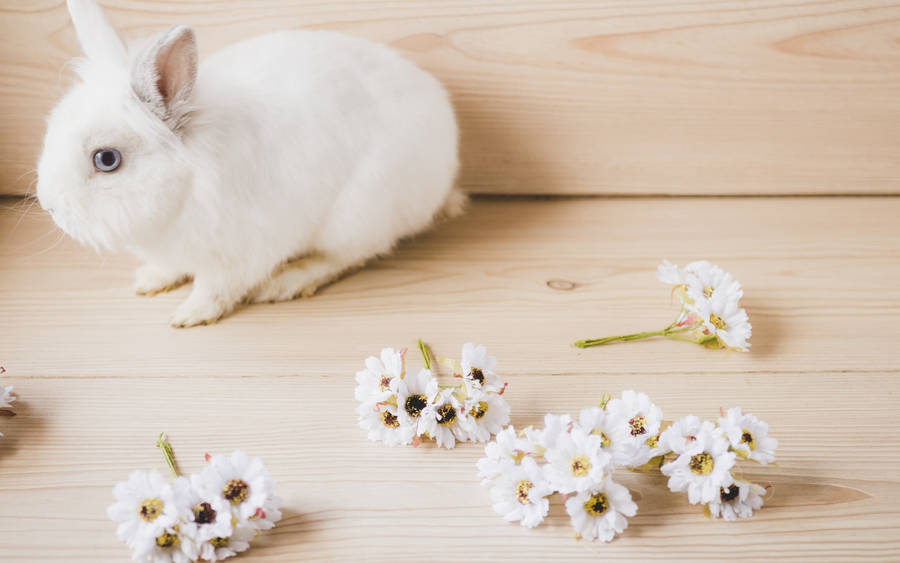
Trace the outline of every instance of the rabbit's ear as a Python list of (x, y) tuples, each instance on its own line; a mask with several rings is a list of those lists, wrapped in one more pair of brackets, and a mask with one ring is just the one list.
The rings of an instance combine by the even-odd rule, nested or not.
[(95, 62), (115, 64), (125, 66), (127, 58), (126, 51), (120, 38), (105, 16), (102, 9), (95, 0), (67, 0), (67, 6), (80, 44), (84, 53), (88, 59)]
[(132, 74), (132, 86), (139, 99), (174, 131), (178, 131), (186, 122), (191, 109), (191, 97), (197, 76), (198, 58), (196, 43), (193, 30), (185, 26), (176, 26), (165, 33), (139, 56), (135, 62)]

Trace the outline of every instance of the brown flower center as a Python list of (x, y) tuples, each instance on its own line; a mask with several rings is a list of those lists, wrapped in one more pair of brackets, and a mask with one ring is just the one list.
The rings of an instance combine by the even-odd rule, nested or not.
[(535, 485), (530, 481), (524, 480), (520, 480), (516, 486), (516, 498), (519, 503), (523, 505), (532, 504), (528, 496), (530, 491)]
[(384, 411), (381, 415), (382, 422), (386, 427), (391, 428), (396, 428), (400, 426), (400, 423), (398, 417), (389, 411)]
[(151, 522), (157, 518), (161, 513), (163, 509), (163, 504), (161, 500), (154, 498), (142, 500), (139, 505), (139, 517), (146, 522)]
[(713, 456), (706, 452), (702, 452), (691, 457), (689, 464), (690, 469), (694, 474), (701, 475), (707, 475), (712, 472), (714, 464)]
[(240, 479), (232, 479), (226, 483), (223, 489), (223, 495), (228, 501), (235, 505), (241, 504), (242, 502), (246, 501), (249, 496), (249, 485), (244, 481)]
[(223, 548), (229, 545), (230, 538), (226, 537), (217, 537), (209, 540), (209, 542), (213, 547), (218, 548)]
[(480, 385), (484, 385), (485, 377), (483, 371), (479, 368), (472, 368), (469, 373), (469, 378), (475, 381)]
[(427, 405), (427, 399), (424, 395), (418, 394), (412, 394), (407, 397), (404, 406), (405, 410), (410, 417), (415, 418), (419, 417), (422, 411)]
[(489, 406), (487, 402), (483, 401), (479, 401), (470, 411), (471, 416), (476, 420), (479, 420), (485, 416), (488, 410)]
[(634, 436), (645, 434), (647, 431), (646, 426), (645, 428), (646, 421), (645, 417), (639, 415), (629, 420), (629, 425), (631, 429), (631, 435)]
[(723, 319), (717, 315), (711, 312), (710, 317), (710, 322), (716, 329), (721, 330), (727, 330), (727, 325)]
[(607, 497), (604, 493), (601, 492), (595, 493), (584, 503), (584, 508), (587, 514), (594, 517), (598, 517), (604, 514), (609, 508), (609, 502)]
[(177, 535), (168, 532), (164, 532), (164, 533), (156, 537), (155, 541), (158, 546), (162, 548), (169, 548), (174, 546), (179, 543), (179, 539)]
[(572, 474), (577, 477), (582, 477), (588, 474), (591, 468), (591, 463), (587, 456), (583, 455), (576, 455), (570, 460), (569, 469)]
[(455, 408), (449, 402), (437, 407), (438, 423), (445, 426), (453, 424), (457, 418), (457, 414)]
[(741, 437), (741, 442), (747, 444), (751, 451), (755, 450), (755, 442), (752, 433), (745, 429), (743, 429)]
[(720, 497), (722, 502), (727, 502), (732, 500), (739, 496), (739, 486), (733, 484), (726, 489), (724, 488), (720, 488)]
[(214, 521), (217, 514), (210, 504), (206, 502), (203, 502), (193, 507), (192, 509), (194, 516), (194, 521), (198, 524), (208, 524)]

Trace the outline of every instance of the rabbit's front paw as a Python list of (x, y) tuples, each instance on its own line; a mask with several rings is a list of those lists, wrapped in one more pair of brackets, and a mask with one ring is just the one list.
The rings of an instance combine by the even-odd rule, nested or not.
[(215, 323), (229, 310), (231, 304), (220, 298), (199, 293), (195, 291), (178, 307), (171, 319), (170, 323), (173, 327), (182, 328)]
[(190, 276), (186, 274), (169, 272), (152, 264), (145, 264), (136, 270), (134, 289), (137, 295), (146, 296), (152, 296), (156, 294), (173, 290), (182, 285), (190, 280)]

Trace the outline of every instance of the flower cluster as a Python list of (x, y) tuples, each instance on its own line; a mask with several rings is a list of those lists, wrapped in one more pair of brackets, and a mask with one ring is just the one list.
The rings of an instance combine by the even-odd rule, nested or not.
[(673, 293), (680, 301), (681, 309), (674, 322), (662, 330), (593, 339), (579, 340), (574, 345), (581, 348), (619, 341), (627, 341), (659, 336), (692, 342), (710, 348), (722, 348), (733, 350), (748, 351), (752, 329), (747, 312), (739, 306), (743, 291), (739, 282), (721, 268), (706, 261), (694, 261), (682, 269), (665, 260), (658, 268), (657, 276), (659, 280), (673, 286)]
[[(12, 409), (12, 402), (14, 402), (16, 398), (12, 393), (14, 387), (10, 386), (3, 387), (5, 386), (0, 385), (0, 409)], [(0, 366), (0, 375), (7, 373), (3, 366)], [(0, 433), (0, 437), (4, 434)]]
[(714, 424), (709, 421), (701, 421), (697, 416), (689, 416), (677, 421), (664, 431), (660, 437), (660, 443), (667, 452), (660, 469), (668, 478), (668, 487), (673, 492), (687, 492), (690, 504), (703, 504), (707, 513), (713, 517), (729, 520), (748, 517), (763, 505), (764, 487), (735, 477), (735, 466), (738, 459), (745, 459), (764, 465), (774, 463), (778, 440), (768, 435), (768, 425), (753, 415), (742, 413), (741, 408), (732, 408)]
[(188, 477), (176, 476), (171, 482), (157, 472), (134, 471), (127, 481), (118, 483), (114, 489), (115, 503), (108, 508), (109, 518), (118, 523), (117, 536), (131, 548), (133, 560), (150, 563), (183, 563), (200, 560), (213, 562), (228, 558), (248, 549), (249, 543), (260, 531), (272, 528), (280, 518), (280, 499), (273, 494), (274, 483), (261, 460), (237, 451), (229, 455), (206, 456), (208, 463), (200, 473)]
[(356, 374), (357, 386), (354, 394), (359, 403), (357, 410), (360, 426), (368, 432), (369, 439), (391, 445), (418, 445), (423, 436), (434, 439), (439, 447), (453, 448), (457, 442), (473, 441), (482, 442), (486, 441), (508, 424), (510, 408), (502, 396), (506, 386), (495, 372), (496, 358), (487, 355), (485, 347), (468, 343), (463, 346), (461, 362), (441, 359), (441, 363), (452, 368), (456, 377), (462, 379), (461, 383), (452, 386), (440, 385), (432, 372), (432, 362), (426, 346), (420, 340), (419, 345), (426, 366), (413, 374), (406, 374), (406, 350), (383, 349), (379, 357), (369, 357), (365, 362), (365, 368)]
[(749, 516), (762, 505), (763, 487), (734, 478), (732, 471), (736, 457), (743, 457), (764, 463), (774, 461), (775, 440), (769, 437), (767, 426), (751, 415), (745, 415), (733, 408), (717, 427), (689, 416), (664, 430), (663, 414), (646, 394), (628, 390), (619, 398), (604, 401), (597, 407), (583, 409), (578, 416), (546, 414), (542, 429), (529, 427), (518, 433), (510, 425), (485, 446), (485, 456), (478, 461), (478, 471), (484, 486), (489, 487), (494, 510), (508, 521), (518, 521), (522, 526), (533, 527), (541, 523), (549, 511), (550, 496), (558, 492), (565, 500), (565, 507), (577, 537), (609, 541), (628, 527), (627, 518), (636, 515), (637, 507), (628, 489), (613, 479), (616, 468), (658, 468), (669, 477), (669, 489), (676, 492), (687, 491), (691, 503), (704, 503), (710, 515), (728, 520)]

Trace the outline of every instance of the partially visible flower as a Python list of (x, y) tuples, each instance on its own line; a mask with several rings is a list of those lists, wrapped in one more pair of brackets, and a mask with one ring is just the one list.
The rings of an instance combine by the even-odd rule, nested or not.
[(549, 501), (546, 497), (554, 492), (547, 482), (541, 469), (532, 458), (526, 456), (519, 465), (514, 465), (491, 482), (491, 488), (490, 492), (494, 510), (507, 521), (520, 521), (521, 525), (527, 527), (535, 527), (543, 521), (549, 509)]
[(157, 472), (134, 471), (127, 480), (117, 484), (113, 491), (116, 502), (107, 508), (108, 517), (119, 524), (117, 528), (117, 536), (132, 549), (136, 559), (152, 555), (157, 559), (161, 558), (179, 562), (190, 560), (193, 553), (192, 546), (182, 540), (178, 531), (179, 525), (190, 517), (190, 508), (187, 504), (188, 501), (182, 493), (187, 479), (181, 478), (171, 485)]
[(235, 518), (242, 523), (246, 522), (253, 528), (265, 530), (272, 528), (281, 517), (280, 506), (280, 499), (274, 495), (274, 483), (260, 458), (256, 457), (252, 458), (242, 451), (236, 451), (230, 455), (218, 455), (211, 457), (208, 464), (201, 472), (196, 481), (201, 495), (206, 497), (217, 496), (225, 500)]
[(466, 441), (469, 436), (460, 421), (462, 405), (454, 394), (452, 389), (445, 389), (438, 394), (435, 400), (423, 410), (421, 427), (425, 433), (435, 439), (438, 447), (453, 448), (457, 441)]
[(524, 432), (526, 436), (536, 447), (538, 453), (543, 453), (543, 450), (555, 447), (557, 442), (563, 434), (567, 434), (572, 429), (574, 424), (569, 414), (557, 415), (547, 413), (544, 418), (544, 426), (541, 430), (530, 427), (526, 428)]
[(626, 517), (631, 517), (636, 514), (637, 506), (632, 500), (629, 490), (608, 477), (593, 488), (580, 492), (566, 500), (565, 507), (577, 534), (581, 537), (588, 540), (599, 539), (606, 542), (611, 541), (615, 535), (625, 530), (628, 524)]
[(700, 429), (678, 457), (661, 467), (662, 473), (669, 477), (668, 486), (673, 493), (687, 490), (689, 502), (692, 504), (712, 502), (719, 494), (721, 488), (726, 488), (734, 482), (730, 471), (735, 463), (736, 454), (729, 451), (729, 443), (720, 433), (706, 425), (702, 425)]
[(775, 462), (775, 451), (778, 445), (778, 441), (768, 435), (768, 425), (753, 415), (742, 413), (740, 408), (736, 407), (728, 410), (726, 416), (718, 420), (720, 428), (724, 431), (733, 449), (740, 457), (752, 460), (764, 465)]
[(660, 440), (667, 449), (677, 454), (683, 454), (690, 445), (696, 438), (702, 427), (710, 432), (714, 432), (714, 425), (710, 422), (703, 422), (697, 417), (693, 415), (689, 415), (675, 422), (660, 435)]
[(394, 397), (389, 397), (390, 402), (379, 403), (370, 406), (363, 404), (359, 405), (358, 410), (360, 427), (367, 431), (368, 440), (384, 443), (389, 446), (404, 445), (411, 443), (421, 423), (406, 417), (401, 422), (401, 414)]
[(760, 509), (764, 503), (763, 496), (766, 491), (762, 486), (745, 481), (735, 480), (731, 485), (720, 489), (719, 497), (712, 500), (707, 505), (711, 516), (715, 518), (721, 517), (727, 521), (731, 521), (752, 516), (754, 510)]
[(748, 351), (750, 345), (749, 340), (752, 333), (752, 328), (749, 322), (749, 318), (745, 310), (739, 307), (738, 301), (726, 295), (720, 296), (714, 295), (710, 299), (697, 302), (695, 311), (703, 324), (704, 333), (715, 337), (720, 346), (734, 350)]
[(468, 390), (477, 389), (496, 392), (501, 390), (503, 386), (499, 376), (493, 371), (496, 367), (497, 361), (495, 357), (487, 355), (485, 346), (481, 345), (476, 347), (471, 343), (465, 343), (462, 348), (461, 359), (462, 376)]
[(16, 397), (12, 395), (13, 386), (8, 386), (4, 387), (0, 386), (0, 408), (7, 408), (12, 407), (12, 402), (15, 401)]
[(210, 539), (201, 545), (201, 550), (200, 554), (201, 558), (212, 563), (234, 556), (246, 550), (250, 547), (250, 542), (258, 534), (257, 530), (250, 526), (239, 524), (228, 536), (216, 537)]
[(625, 390), (620, 398), (612, 399), (606, 406), (607, 415), (616, 422), (612, 443), (615, 449), (618, 464), (633, 467), (637, 467), (647, 463), (652, 456), (652, 448), (648, 441), (659, 433), (662, 420), (662, 411), (650, 399), (648, 395), (630, 390)]
[(692, 280), (706, 278), (714, 266), (707, 261), (695, 261), (690, 263), (683, 269), (672, 263), (664, 259), (662, 264), (657, 268), (657, 278), (662, 282), (669, 285), (688, 285)]
[(506, 401), (498, 393), (486, 393), (477, 389), (472, 389), (469, 396), (463, 404), (464, 415), (461, 420), (462, 425), (471, 440), (481, 442), (489, 440), (493, 434), (497, 433), (509, 423), (510, 408)]
[(366, 368), (356, 373), (357, 386), (355, 390), (355, 398), (366, 407), (383, 401), (391, 395), (390, 386), (392, 379), (403, 377), (405, 351), (396, 351), (391, 348), (383, 348), (379, 358), (370, 355), (365, 361)]
[(191, 476), (190, 486), (184, 491), (184, 499), (190, 508), (189, 519), (180, 526), (181, 533), (193, 541), (201, 553), (208, 548), (204, 546), (211, 541), (230, 537), (233, 533), (231, 504), (222, 496), (210, 493), (205, 487), (199, 476), (195, 474)]
[[(430, 371), (422, 368), (417, 374), (401, 378), (394, 378), (390, 384), (390, 389), (396, 396), (397, 407), (396, 412), (401, 426), (411, 429), (412, 435), (421, 434), (424, 430), (424, 421), (422, 414), (425, 409), (435, 398), (438, 392), (438, 383)], [(403, 443), (408, 443), (404, 439)]]
[(502, 473), (510, 466), (520, 464), (525, 456), (535, 452), (534, 445), (529, 439), (517, 436), (514, 426), (508, 426), (496, 434), (495, 439), (487, 443), (485, 447), (485, 457), (479, 459), (477, 463), (479, 477), (483, 479), (482, 484), (485, 484)]
[(602, 437), (593, 434), (589, 434), (580, 427), (574, 427), (571, 432), (561, 434), (553, 447), (547, 449), (544, 456), (547, 461), (546, 471), (551, 483), (555, 489), (564, 494), (568, 493), (585, 491), (602, 481), (608, 470), (611, 459), (611, 455), (603, 451)]

